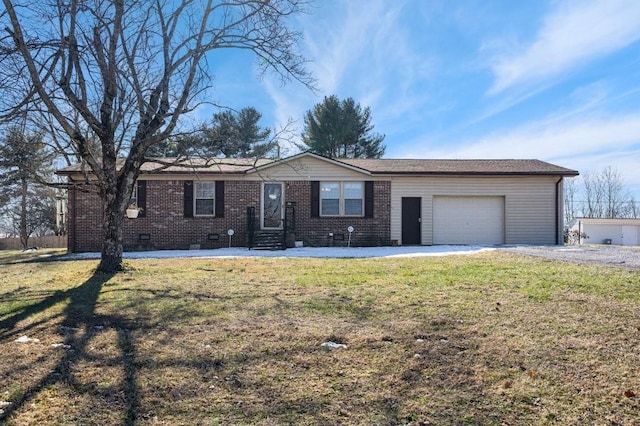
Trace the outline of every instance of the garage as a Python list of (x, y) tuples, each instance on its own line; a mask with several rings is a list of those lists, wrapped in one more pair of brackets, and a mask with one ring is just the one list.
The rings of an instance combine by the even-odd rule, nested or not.
[(574, 220), (567, 226), (570, 230), (583, 235), (580, 241), (581, 243), (596, 244), (607, 244), (631, 246), (636, 246), (640, 245), (640, 219), (612, 218), (579, 218)]
[(505, 216), (505, 198), (498, 196), (433, 196), (433, 244), (504, 244)]

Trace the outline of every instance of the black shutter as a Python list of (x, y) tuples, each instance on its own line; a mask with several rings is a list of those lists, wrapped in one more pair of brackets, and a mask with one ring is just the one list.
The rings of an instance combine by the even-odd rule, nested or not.
[(215, 217), (224, 217), (224, 209), (225, 205), (224, 194), (224, 181), (215, 181)]
[(190, 218), (194, 216), (193, 207), (194, 188), (193, 181), (184, 181), (184, 218)]
[(374, 193), (373, 188), (374, 190), (374, 181), (365, 181), (365, 218), (373, 218), (374, 214)]
[(311, 181), (311, 217), (320, 217), (320, 181)]
[(142, 180), (137, 180), (137, 204), (140, 209), (138, 216), (140, 219), (146, 217), (146, 210), (147, 206), (146, 199), (146, 181)]

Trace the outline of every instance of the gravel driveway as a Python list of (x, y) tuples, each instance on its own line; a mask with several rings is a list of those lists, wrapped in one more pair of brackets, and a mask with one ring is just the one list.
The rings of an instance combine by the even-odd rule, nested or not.
[(634, 269), (640, 269), (640, 247), (629, 247), (601, 245), (603, 246), (580, 245), (582, 246), (521, 246), (500, 248), (499, 250), (522, 254), (578, 263), (589, 264), (593, 264)]

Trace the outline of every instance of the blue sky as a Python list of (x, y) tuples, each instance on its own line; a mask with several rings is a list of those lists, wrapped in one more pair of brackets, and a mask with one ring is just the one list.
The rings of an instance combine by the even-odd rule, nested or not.
[(212, 101), (235, 108), (254, 106), (263, 114), (262, 126), (276, 127), (290, 119), (295, 120), (301, 133), (304, 113), (325, 96), (351, 97), (371, 109), (376, 132), (386, 134), (386, 158), (536, 158), (584, 172), (596, 172), (609, 165), (619, 170), (630, 192), (640, 199), (640, 2), (636, 0), (559, 1), (409, 0), (318, 0), (307, 13), (292, 22), (304, 34), (300, 49), (309, 61), (308, 68), (317, 80), (316, 94), (296, 82), (283, 86), (271, 75), (259, 80), (253, 58), (245, 52), (229, 52), (213, 57), (210, 65), (216, 77), (209, 95)]

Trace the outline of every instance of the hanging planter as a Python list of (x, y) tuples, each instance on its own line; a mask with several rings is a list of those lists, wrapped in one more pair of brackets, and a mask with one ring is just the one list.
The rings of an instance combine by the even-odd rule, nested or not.
[(127, 207), (126, 212), (127, 218), (131, 218), (130, 219), (138, 217), (139, 213), (142, 209), (136, 205), (131, 205)]

